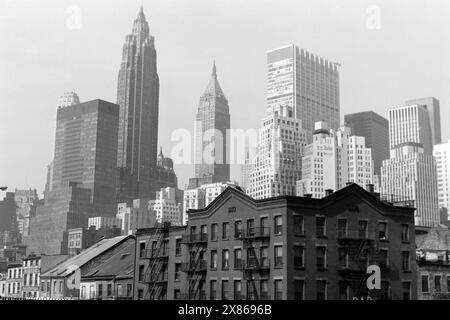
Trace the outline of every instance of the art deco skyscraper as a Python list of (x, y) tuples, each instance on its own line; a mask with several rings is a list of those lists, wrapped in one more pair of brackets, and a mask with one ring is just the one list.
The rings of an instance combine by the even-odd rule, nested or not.
[(141, 7), (140, 11), (133, 24), (132, 33), (126, 36), (125, 43), (123, 47), (122, 60), (118, 78), (117, 103), (120, 107), (118, 139), (118, 159), (117, 163), (119, 171), (117, 196), (119, 202), (140, 198), (147, 198), (153, 196), (150, 184), (152, 168), (156, 166), (158, 134), (159, 78), (157, 72), (156, 53), (154, 39), (149, 32), (149, 26)]
[(206, 89), (201, 97), (196, 118), (195, 137), (196, 141), (195, 150), (195, 178), (189, 179), (189, 188), (195, 188), (204, 184), (229, 181), (230, 176), (229, 153), (229, 141), (230, 118), (228, 102), (218, 82), (215, 63), (214, 63), (210, 81)]
[(316, 121), (324, 121), (328, 123), (331, 129), (338, 130), (340, 123), (339, 73), (336, 63), (330, 62), (303, 49), (291, 44), (283, 47), (267, 51), (267, 104), (269, 108), (281, 105), (286, 106), (291, 106), (294, 110), (295, 118), (302, 120), (302, 128), (306, 131), (308, 142), (312, 142), (312, 135)]

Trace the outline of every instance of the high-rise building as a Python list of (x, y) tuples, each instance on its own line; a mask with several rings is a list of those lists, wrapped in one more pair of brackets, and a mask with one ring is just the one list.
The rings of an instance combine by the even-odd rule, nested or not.
[(427, 110), (429, 114), (429, 118), (431, 131), (431, 139), (433, 145), (441, 143), (441, 134), (440, 111), (440, 105), (439, 100), (433, 97), (429, 97), (425, 98), (422, 98), (411, 100), (405, 102), (406, 105), (411, 105), (416, 104), (423, 105)]
[(138, 15), (133, 24), (132, 33), (126, 36), (123, 48), (121, 65), (118, 77), (117, 98), (117, 103), (120, 107), (118, 138), (118, 148), (117, 163), (119, 175), (117, 191), (118, 202), (124, 202), (139, 198), (148, 198), (153, 196), (150, 184), (152, 167), (156, 165), (158, 133), (159, 78), (157, 72), (156, 54), (154, 37), (150, 35), (148, 23), (141, 7)]
[(36, 207), (40, 204), (38, 195), (36, 189), (20, 190), (16, 188), (14, 195), (16, 206), (16, 212), (18, 224), (19, 232), (22, 236), (29, 236), (29, 226), (30, 218), (35, 216), (36, 211)]
[(78, 95), (74, 92), (66, 92), (59, 98), (58, 103), (58, 107), (66, 107), (78, 104), (80, 104), (80, 100)]
[(313, 142), (303, 148), (302, 167), (302, 179), (297, 182), (296, 196), (301, 196), (310, 195), (314, 198), (324, 198), (327, 194), (327, 190), (333, 192), (344, 187), (349, 183), (356, 183), (362, 187), (372, 191), (369, 186), (373, 184), (373, 165), (371, 149), (366, 147), (365, 142), (365, 137), (350, 135), (350, 128), (343, 126), (336, 131), (330, 130), (325, 122), (316, 122), (315, 129), (313, 136)]
[(259, 133), (259, 138), (257, 154), (253, 162), (254, 166), (250, 176), (250, 185), (246, 192), (255, 199), (260, 199), (272, 197), (280, 195), (296, 195), (296, 181), (301, 178), (301, 162), (302, 148), (306, 143), (306, 136), (305, 132), (302, 128), (301, 120), (294, 118), (294, 109), (290, 106), (283, 106), (279, 105), (268, 109), (268, 115), (264, 118), (262, 127)]
[(250, 151), (248, 146), (246, 146), (244, 164), (241, 165), (241, 176), (240, 185), (244, 190), (248, 188), (250, 185), (250, 173), (253, 169), (253, 165), (251, 161)]
[[(6, 195), (2, 201), (0, 201), (0, 236), (5, 237), (4, 232), (8, 233), (15, 238), (18, 232), (18, 228), (16, 214), (16, 209), (15, 196), (14, 192), (6, 192)], [(0, 242), (3, 242), (3, 238)]]
[(380, 176), (381, 172), (382, 161), (389, 158), (389, 123), (387, 119), (372, 111), (367, 111), (365, 112), (361, 112), (350, 114), (345, 114), (344, 119), (345, 125), (351, 129), (351, 135), (362, 136), (365, 138), (365, 146), (372, 149), (372, 155), (374, 163), (374, 174)]
[(414, 201), (414, 205), (416, 209), (415, 218), (415, 224), (419, 226), (433, 227), (440, 223), (438, 203), (436, 164), (433, 156), (425, 152), (421, 144), (414, 142), (404, 142), (406, 143), (396, 145), (395, 149), (391, 149), (391, 158), (383, 161), (383, 165), (381, 171), (381, 190), (382, 196), (387, 197), (388, 202), (397, 203), (404, 203), (410, 201)]
[(286, 46), (271, 50), (267, 52), (267, 102), (269, 109), (280, 105), (293, 107), (294, 113), (294, 117), (301, 120), (302, 127), (306, 132), (309, 144), (312, 140), (312, 134), (315, 122), (320, 121), (324, 121), (328, 123), (331, 129), (337, 130), (340, 124), (340, 111), (339, 78), (338, 64), (329, 61), (291, 44)]
[(450, 209), (450, 140), (446, 143), (438, 144), (434, 146), (433, 154), (436, 160), (437, 176), (438, 197), (439, 203), (439, 208), (445, 208)]
[(48, 254), (65, 254), (67, 250), (67, 229), (87, 227), (89, 217), (96, 216), (115, 216), (116, 212), (115, 206), (117, 161), (117, 137), (119, 110), (118, 105), (101, 100), (94, 100), (80, 104), (58, 108), (52, 178), (52, 189), (46, 195), (44, 205), (37, 208), (36, 217), (31, 219), (30, 236), (26, 238), (29, 252)]
[(405, 143), (412, 142), (420, 144), (427, 154), (431, 155), (433, 147), (429, 117), (429, 113), (424, 105), (416, 104), (409, 105), (394, 107), (389, 109), (389, 144), (391, 152), (390, 157), (392, 158), (395, 149), (397, 145), (401, 145)]
[(182, 225), (183, 215), (183, 191), (175, 188), (168, 187), (166, 188), (162, 188), (157, 194), (155, 200), (150, 200), (148, 205), (150, 210), (156, 211), (156, 220), (160, 223), (165, 222), (169, 222), (173, 225)]
[(214, 62), (210, 81), (202, 96), (201, 95), (196, 117), (195, 128), (195, 177), (189, 180), (189, 189), (195, 188), (204, 184), (229, 181), (230, 176), (229, 153), (229, 139), (230, 117), (228, 101), (223, 92), (217, 78), (216, 66)]
[[(169, 187), (174, 188), (178, 188), (178, 179), (173, 167), (173, 161), (171, 158), (165, 157), (162, 151), (161, 147), (158, 156), (156, 166), (152, 167), (151, 176), (152, 178), (150, 183), (151, 189), (155, 193), (164, 188)], [(155, 195), (151, 196), (154, 198)]]

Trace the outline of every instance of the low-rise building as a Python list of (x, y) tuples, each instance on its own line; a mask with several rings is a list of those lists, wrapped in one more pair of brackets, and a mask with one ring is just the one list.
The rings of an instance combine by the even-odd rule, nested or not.
[(5, 297), (10, 298), (17, 299), (22, 298), (23, 269), (21, 262), (14, 262), (9, 264), (6, 277), (6, 286)]
[(119, 236), (121, 235), (121, 228), (116, 226), (108, 227), (103, 226), (97, 229), (93, 224), (88, 228), (76, 228), (68, 230), (68, 255), (74, 255), (78, 254), (83, 250), (91, 246), (102, 239), (107, 239)]

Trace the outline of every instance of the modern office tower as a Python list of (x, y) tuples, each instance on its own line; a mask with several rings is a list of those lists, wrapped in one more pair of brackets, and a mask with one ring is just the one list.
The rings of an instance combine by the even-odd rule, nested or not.
[(59, 98), (58, 103), (58, 107), (66, 107), (78, 104), (80, 104), (80, 100), (76, 92), (66, 92)]
[(450, 140), (446, 143), (434, 145), (433, 155), (436, 161), (437, 175), (438, 198), (439, 202), (439, 208), (445, 208), (450, 209)]
[(372, 155), (374, 163), (374, 174), (380, 177), (381, 171), (382, 161), (389, 158), (389, 123), (387, 119), (372, 111), (367, 111), (365, 112), (361, 112), (350, 114), (346, 114), (344, 117), (345, 126), (351, 128), (351, 135), (360, 136), (365, 137), (365, 146), (372, 149)]
[(431, 131), (431, 137), (433, 145), (441, 143), (441, 133), (440, 110), (440, 105), (439, 100), (433, 97), (429, 97), (425, 98), (422, 98), (411, 100), (405, 102), (406, 105), (411, 105), (416, 104), (423, 105), (427, 110), (429, 114), (429, 118)]
[(389, 134), (390, 157), (392, 158), (395, 149), (397, 145), (401, 145), (404, 143), (413, 142), (422, 145), (424, 152), (430, 155), (432, 154), (432, 140), (429, 117), (429, 113), (424, 105), (416, 104), (409, 105), (394, 107), (389, 109)]
[(202, 96), (201, 95), (196, 117), (195, 128), (195, 177), (190, 179), (188, 188), (192, 189), (204, 184), (229, 181), (230, 176), (229, 153), (229, 139), (230, 117), (228, 101), (223, 92), (217, 78), (216, 66), (214, 62), (210, 81)]
[(250, 187), (246, 190), (250, 196), (256, 199), (260, 199), (272, 197), (280, 195), (296, 195), (296, 181), (301, 178), (301, 164), (302, 148), (306, 143), (306, 135), (300, 120), (294, 117), (294, 109), (290, 106), (283, 106), (279, 105), (268, 109), (268, 114), (263, 121), (263, 126), (260, 130), (257, 154), (254, 160), (254, 167), (250, 175)]
[(183, 191), (175, 188), (168, 187), (166, 188), (162, 188), (156, 195), (156, 200), (150, 200), (148, 204), (150, 210), (156, 211), (156, 218), (157, 222), (169, 222), (173, 225), (180, 226), (182, 225), (183, 215)]
[(2, 236), (4, 232), (10, 233), (12, 235), (17, 235), (18, 231), (18, 228), (16, 214), (16, 209), (15, 196), (14, 192), (6, 192), (6, 195), (2, 201), (0, 201), (0, 233)]
[(439, 224), (440, 218), (439, 214), (436, 169), (436, 165), (433, 156), (425, 152), (421, 144), (414, 142), (408, 142), (396, 145), (395, 149), (391, 149), (391, 155), (390, 159), (383, 161), (383, 165), (381, 171), (381, 193), (389, 202), (396, 203), (404, 203), (408, 201), (414, 201), (414, 205), (416, 209), (415, 218), (415, 224), (421, 226), (432, 227)]
[(310, 195), (314, 198), (321, 198), (327, 196), (327, 190), (333, 192), (344, 187), (350, 182), (356, 183), (364, 188), (368, 188), (368, 186), (373, 184), (373, 163), (371, 153), (371, 149), (365, 146), (365, 138), (360, 136), (350, 136), (350, 128), (346, 127), (341, 127), (338, 131), (330, 130), (325, 122), (316, 122), (315, 129), (313, 136), (313, 142), (303, 148), (302, 169), (302, 179), (297, 181), (297, 186), (296, 195), (301, 196)]
[(330, 62), (292, 44), (284, 47), (271, 50), (267, 52), (267, 104), (269, 108), (273, 108), (277, 106), (291, 106), (294, 111), (294, 117), (301, 120), (302, 124), (302, 128), (306, 131), (308, 143), (312, 142), (312, 133), (314, 130), (314, 125), (316, 121), (324, 121), (328, 123), (333, 130), (338, 130), (340, 123), (339, 72), (337, 63)]
[(39, 198), (36, 189), (20, 190), (16, 189), (14, 193), (14, 197), (16, 205), (16, 214), (18, 223), (19, 233), (23, 236), (29, 236), (29, 226), (30, 218), (35, 216), (36, 208), (39, 204)]
[(115, 202), (117, 162), (117, 138), (119, 109), (118, 105), (101, 100), (94, 100), (80, 104), (58, 108), (55, 141), (55, 148), (53, 164), (52, 190), (47, 193), (44, 205), (37, 209), (36, 217), (31, 219), (30, 235), (26, 240), (29, 252), (48, 254), (65, 254), (67, 250), (67, 229), (86, 227), (88, 223), (88, 218), (94, 216), (115, 216), (116, 212)]
[(131, 35), (127, 35), (123, 46), (122, 61), (118, 77), (117, 98), (117, 103), (120, 107), (118, 138), (118, 150), (117, 163), (119, 174), (117, 190), (118, 194), (118, 202), (124, 202), (139, 198), (149, 198), (153, 196), (150, 184), (152, 167), (156, 165), (158, 133), (159, 78), (157, 72), (156, 54), (154, 37), (149, 34), (149, 26), (141, 7), (138, 17), (134, 21)]

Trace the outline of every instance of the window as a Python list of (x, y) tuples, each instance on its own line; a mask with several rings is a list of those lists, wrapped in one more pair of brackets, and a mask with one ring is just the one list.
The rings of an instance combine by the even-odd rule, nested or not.
[(229, 292), (228, 280), (222, 280), (222, 300), (228, 300), (228, 290)]
[(175, 276), (174, 280), (176, 281), (180, 281), (181, 273), (181, 263), (176, 263), (175, 266), (175, 273), (174, 278)]
[(304, 246), (296, 245), (294, 247), (294, 267), (299, 268), (304, 267)]
[(318, 269), (322, 269), (326, 268), (326, 247), (324, 246), (317, 246), (316, 249), (316, 256), (317, 260), (316, 261), (316, 265)]
[(200, 228), (200, 232), (201, 234), (200, 233), (201, 240), (207, 240), (207, 227), (206, 225), (202, 225)]
[(212, 300), (216, 300), (217, 298), (217, 280), (211, 280), (210, 283), (210, 299)]
[(216, 224), (212, 224), (211, 227), (211, 239), (212, 241), (216, 241), (218, 236), (217, 234), (218, 232), (218, 225)]
[(274, 266), (277, 267), (282, 267), (283, 265), (283, 250), (282, 246), (278, 245), (279, 246), (274, 246)]
[(316, 299), (319, 300), (326, 300), (327, 298), (326, 292), (327, 290), (327, 281), (325, 280), (317, 280), (317, 295)]
[(241, 269), (242, 267), (242, 249), (239, 248), (234, 250), (234, 269)]
[(343, 238), (347, 237), (347, 219), (340, 218), (339, 220), (338, 218), (338, 238)]
[(242, 298), (242, 284), (241, 280), (235, 280), (234, 283), (234, 299), (237, 300), (241, 300)]
[(389, 264), (388, 254), (388, 250), (386, 249), (380, 249), (379, 252), (380, 265), (379, 265), (381, 269), (385, 269), (388, 268)]
[(82, 298), (86, 298), (86, 287), (83, 285), (81, 288), (81, 296)]
[(325, 217), (316, 217), (316, 236), (319, 237), (324, 237), (326, 234), (326, 221)]
[(100, 299), (103, 295), (103, 286), (104, 285), (100, 284), (98, 286), (98, 296)]
[(294, 280), (294, 299), (297, 300), (304, 300), (304, 280)]
[(132, 295), (132, 284), (127, 284), (127, 297), (131, 297)]
[(268, 248), (266, 247), (261, 247), (260, 250), (260, 260), (261, 266), (268, 267), (269, 265), (269, 257)]
[(177, 238), (175, 242), (175, 254), (176, 256), (180, 256), (182, 254), (182, 250), (181, 243), (182, 245), (182, 240), (181, 238)]
[(274, 299), (277, 300), (282, 300), (282, 280), (274, 280)]
[(339, 265), (341, 268), (345, 268), (348, 267), (348, 248), (339, 248)]
[(112, 296), (112, 284), (107, 284), (107, 295), (108, 297)]
[(235, 221), (235, 238), (241, 238), (242, 236), (242, 221)]
[(342, 300), (348, 300), (349, 298), (349, 289), (350, 287), (348, 281), (339, 281), (339, 299)]
[(403, 251), (402, 254), (402, 270), (405, 271), (410, 271), (410, 252), (408, 251)]
[(140, 289), (138, 291), (138, 300), (143, 300), (143, 291), (144, 290)]
[(378, 225), (378, 234), (379, 240), (388, 240), (388, 226), (387, 222), (379, 222)]
[(282, 216), (278, 216), (274, 217), (274, 234), (279, 235), (282, 233)]
[(260, 279), (260, 299), (263, 300), (268, 300), (270, 299), (269, 295), (268, 280), (266, 280), (262, 279), (261, 281)]
[(404, 242), (409, 242), (409, 225), (407, 224), (402, 224), (401, 227), (401, 240)]
[(174, 289), (174, 300), (179, 300), (181, 297), (181, 293), (180, 289)]
[(229, 268), (229, 250), (222, 250), (222, 270), (228, 270)]
[(139, 257), (142, 258), (145, 256), (145, 242), (141, 242), (140, 244), (139, 242)]
[(447, 280), (446, 278), (447, 284), (447, 292), (450, 292), (450, 276), (447, 276)]
[(247, 222), (247, 235), (250, 236), (254, 236), (255, 234), (254, 219), (248, 219)]
[(210, 255), (211, 262), (210, 260), (211, 266), (210, 264), (211, 269), (217, 269), (217, 250), (211, 250), (211, 257)]
[(403, 300), (410, 300), (411, 296), (411, 282), (403, 282), (402, 289), (403, 289), (402, 294), (403, 292)]
[(389, 281), (381, 281), (380, 299), (383, 300), (389, 300), (390, 296), (389, 295), (389, 290), (390, 284), (389, 286)]
[(140, 265), (138, 271), (138, 277), (139, 281), (143, 281), (144, 277), (144, 265)]
[(229, 239), (229, 224), (228, 222), (224, 222), (222, 226), (222, 239), (226, 240)]
[(298, 215), (294, 215), (293, 217), (294, 229), (294, 234), (297, 235), (303, 235), (304, 233), (304, 220), (303, 216)]
[(435, 290), (436, 292), (440, 292), (441, 290), (441, 276), (439, 275), (435, 275), (434, 280)]
[(360, 220), (358, 224), (359, 224), (359, 237), (360, 239), (364, 239), (368, 237), (368, 221), (366, 220)]
[(265, 235), (269, 235), (268, 218), (266, 217), (262, 217), (260, 220), (261, 234)]

